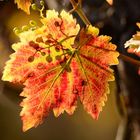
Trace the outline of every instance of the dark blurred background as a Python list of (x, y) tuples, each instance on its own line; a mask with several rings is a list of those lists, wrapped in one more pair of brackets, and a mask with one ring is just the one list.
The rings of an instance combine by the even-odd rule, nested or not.
[[(78, 107), (73, 116), (69, 116), (66, 114), (61, 115), (59, 118), (55, 118), (52, 113), (43, 124), (24, 133), (22, 131), (22, 124), (19, 115), (21, 109), (18, 104), (22, 101), (18, 94), (23, 90), (21, 86), (12, 84), (7, 82), (0, 81), (0, 140), (69, 140), (140, 140), (140, 76), (137, 75), (138, 67), (124, 61), (120, 59), (120, 63), (117, 67), (113, 67), (115, 71), (116, 78), (116, 82), (110, 83), (110, 94), (108, 95), (108, 99), (102, 113), (100, 115), (98, 121), (93, 120), (83, 109), (80, 103), (79, 103)], [(113, 4), (114, 5), (110, 5), (107, 1), (103, 0), (83, 0), (83, 8), (87, 16), (92, 24), (100, 28), (100, 34), (104, 34), (112, 36), (112, 42), (118, 46), (118, 51), (124, 54), (134, 58), (140, 60), (137, 56), (133, 55), (127, 53), (126, 49), (124, 49), (124, 43), (134, 35), (138, 29), (136, 26), (136, 22), (140, 22), (140, 0), (112, 0)], [(4, 67), (6, 60), (8, 60), (10, 55), (13, 51), (11, 48), (11, 44), (18, 41), (18, 37), (13, 33), (13, 27), (21, 27), (27, 24), (32, 19), (38, 21), (39, 15), (37, 12), (31, 11), (31, 15), (29, 16), (21, 10), (17, 10), (17, 7), (12, 0), (0, 0), (0, 78), (2, 75), (3, 67)], [(59, 11), (62, 9), (69, 10), (72, 8), (68, 0), (46, 0), (46, 9), (55, 9)], [(84, 25), (83, 23), (75, 13), (74, 15), (83, 27)], [(36, 0), (36, 4), (38, 1)]]

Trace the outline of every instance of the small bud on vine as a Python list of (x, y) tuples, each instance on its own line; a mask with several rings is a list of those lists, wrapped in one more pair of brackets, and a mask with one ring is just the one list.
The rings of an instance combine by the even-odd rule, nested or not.
[(87, 81), (83, 80), (81, 84), (83, 85), (81, 86), (86, 86), (87, 85)]
[(45, 41), (45, 44), (48, 45), (53, 42), (52, 40), (49, 40)]
[(54, 24), (56, 27), (60, 26), (59, 22), (57, 21), (56, 20)]
[(37, 50), (39, 50), (39, 48), (40, 48), (38, 44), (33, 41), (30, 41), (29, 44), (30, 46)]
[(28, 59), (28, 62), (33, 62), (34, 60), (34, 56), (30, 56)]
[(45, 37), (50, 38), (52, 38), (52, 36), (53, 35), (49, 34)]
[(49, 54), (46, 58), (46, 61), (50, 63), (51, 61), (52, 63), (52, 58)]
[(56, 52), (59, 52), (60, 51), (60, 47), (58, 46), (56, 46), (55, 49)]
[(38, 37), (37, 39), (36, 37), (36, 42), (38, 42), (39, 43), (44, 42), (42, 37)]
[(41, 52), (41, 55), (44, 56), (47, 54), (45, 52)]
[(58, 55), (54, 58), (57, 60), (61, 60), (61, 55)]

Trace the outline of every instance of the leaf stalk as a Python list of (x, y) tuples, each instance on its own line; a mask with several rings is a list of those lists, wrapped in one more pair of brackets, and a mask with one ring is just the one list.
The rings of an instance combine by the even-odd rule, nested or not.
[(72, 4), (73, 8), (71, 11), (71, 12), (75, 11), (86, 25), (87, 26), (91, 25), (91, 24), (84, 12), (83, 11), (82, 6), (81, 2), (82, 4), (82, 0), (78, 0), (78, 4), (77, 2), (74, 1), (76, 0), (70, 0), (71, 4)]
[(121, 59), (127, 62), (129, 62), (135, 65), (140, 67), (140, 61), (125, 55), (120, 53), (120, 57), (119, 55), (120, 59)]

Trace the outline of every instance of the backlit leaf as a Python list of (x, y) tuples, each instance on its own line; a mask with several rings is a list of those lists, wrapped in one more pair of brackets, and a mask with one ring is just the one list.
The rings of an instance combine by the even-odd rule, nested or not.
[[(132, 38), (125, 43), (125, 48), (129, 47), (128, 52), (130, 53), (134, 53), (139, 56), (140, 56), (140, 31), (136, 31), (138, 32), (134, 35), (133, 36)], [(140, 23), (137, 23), (137, 25), (140, 29)]]
[[(126, 50), (130, 53), (133, 53), (140, 57), (140, 31), (136, 31), (138, 32), (134, 35), (133, 36), (132, 38), (125, 43), (125, 48), (129, 47), (128, 48), (128, 50)], [(140, 23), (137, 23), (137, 25), (139, 28), (140, 30)], [(139, 75), (140, 73), (140, 68), (139, 70)]]
[(99, 30), (91, 25), (87, 28), (80, 31), (79, 41), (76, 40), (80, 28), (76, 21), (71, 15), (64, 11), (59, 14), (53, 10), (48, 10), (45, 18), (42, 18), (41, 21), (43, 25), (34, 30), (30, 29), (19, 34), (20, 42), (11, 47), (16, 51), (10, 56), (10, 60), (6, 64), (2, 79), (6, 81), (15, 82), (20, 82), (24, 84), (24, 89), (20, 96), (25, 97), (21, 104), (22, 108), (21, 115), (20, 113), (23, 123), (23, 132), (42, 123), (45, 117), (48, 116), (50, 111), (53, 110), (54, 114), (56, 117), (65, 111), (71, 115), (74, 111), (77, 105), (77, 100), (79, 97), (86, 111), (94, 118), (97, 119), (100, 112), (104, 103), (107, 99), (107, 95), (105, 95), (109, 93), (109, 88), (108, 81), (114, 80), (113, 71), (109, 66), (118, 64), (118, 52), (116, 52), (116, 46), (110, 42), (111, 38), (107, 36), (98, 36)]

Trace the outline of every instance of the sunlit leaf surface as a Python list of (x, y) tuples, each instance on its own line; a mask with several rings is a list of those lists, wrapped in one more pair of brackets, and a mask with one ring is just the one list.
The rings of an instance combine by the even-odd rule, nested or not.
[(15, 82), (20, 82), (24, 84), (25, 88), (21, 94), (24, 98), (21, 104), (22, 108), (21, 115), (20, 113), (23, 123), (23, 132), (31, 128), (31, 127), (35, 127), (39, 124), (43, 122), (44, 118), (49, 115), (50, 110), (53, 110), (54, 114), (56, 117), (65, 111), (69, 114), (73, 114), (74, 111), (77, 105), (77, 99), (80, 98), (82, 105), (83, 103), (84, 108), (93, 118), (97, 119), (100, 112), (104, 103), (107, 99), (107, 95), (105, 95), (109, 93), (109, 88), (108, 81), (114, 81), (113, 71), (109, 66), (118, 64), (118, 58), (119, 53), (114, 50), (116, 50), (116, 46), (110, 42), (111, 38), (107, 36), (98, 36), (99, 30), (91, 25), (85, 29), (81, 29), (79, 40), (77, 35), (81, 27), (76, 23), (76, 20), (71, 15), (64, 11), (63, 10), (60, 14), (53, 10), (48, 10), (45, 18), (41, 19), (42, 23), (43, 23), (42, 27), (39, 27), (34, 30), (30, 29), (19, 34), (20, 42), (13, 45), (12, 47), (15, 52), (10, 56), (10, 60), (6, 64), (2, 79), (6, 81)]

